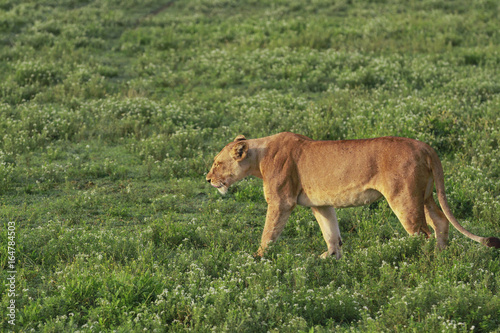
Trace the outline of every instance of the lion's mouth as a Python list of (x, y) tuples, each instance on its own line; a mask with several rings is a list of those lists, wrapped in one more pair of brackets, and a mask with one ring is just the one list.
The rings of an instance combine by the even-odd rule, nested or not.
[(212, 186), (218, 189), (224, 187), (225, 185), (226, 184), (222, 183), (217, 184), (211, 183)]
[(213, 184), (214, 183), (210, 184), (217, 189), (221, 194), (226, 194), (228, 190), (228, 188), (225, 183), (221, 183)]

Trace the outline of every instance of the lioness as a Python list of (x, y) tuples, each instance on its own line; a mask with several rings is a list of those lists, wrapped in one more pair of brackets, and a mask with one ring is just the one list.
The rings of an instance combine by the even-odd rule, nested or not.
[[(482, 237), (474, 235), (461, 226), (450, 211), (445, 194), (443, 169), (437, 154), (429, 145), (413, 139), (394, 137), (384, 137), (371, 139), (330, 141), (316, 141), (302, 135), (286, 132), (267, 137), (248, 140), (242, 135), (237, 136), (234, 141), (225, 146), (216, 157), (206, 180), (224, 195), (231, 184), (249, 175), (263, 179), (264, 193), (268, 206), (267, 215), (260, 245), (257, 255), (262, 256), (269, 244), (279, 237), (291, 212), (297, 204), (310, 207), (319, 224), (329, 250), (320, 256), (325, 258), (334, 254), (337, 259), (341, 258), (341, 236), (334, 208), (338, 208), (367, 205), (384, 196), (409, 235), (420, 233), (430, 236), (429, 225), (435, 230), (438, 248), (443, 248), (447, 245), (449, 221), (464, 235), (489, 247), (500, 248), (500, 239), (493, 237)], [(432, 196), (435, 183), (439, 202), (444, 212), (439, 209)]]

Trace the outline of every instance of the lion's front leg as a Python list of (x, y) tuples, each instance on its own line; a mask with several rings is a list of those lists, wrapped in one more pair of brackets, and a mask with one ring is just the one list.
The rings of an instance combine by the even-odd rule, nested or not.
[(340, 259), (342, 255), (341, 249), (342, 243), (336, 213), (334, 208), (329, 206), (325, 206), (321, 207), (312, 207), (313, 213), (317, 220), (322, 232), (325, 241), (328, 247), (328, 251), (324, 252), (321, 256), (321, 258), (326, 258), (332, 255), (335, 255), (336, 259)]
[(275, 204), (269, 204), (268, 207), (265, 224), (261, 240), (261, 243), (258, 252), (255, 254), (258, 256), (263, 256), (269, 244), (270, 243), (275, 241), (280, 235), (283, 230), (286, 223), (292, 211), (295, 206)]

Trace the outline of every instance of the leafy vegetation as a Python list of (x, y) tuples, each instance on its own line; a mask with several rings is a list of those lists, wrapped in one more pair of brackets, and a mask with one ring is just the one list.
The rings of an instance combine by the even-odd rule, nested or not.
[(1, 313), (8, 307), (9, 222), (16, 222), (16, 324), (13, 328), (5, 314), (0, 319), (2, 330), (53, 332), (210, 331), (244, 332), (411, 331), (442, 332), (492, 332), (500, 327), (500, 251), (480, 246), (451, 229), (449, 249), (436, 253), (435, 241), (408, 236), (384, 200), (366, 207), (338, 210), (345, 251), (341, 261), (318, 259), (326, 246), (311, 211), (298, 206), (283, 234), (264, 259), (254, 259), (266, 211), (260, 180), (251, 178), (234, 186), (223, 198), (203, 180), (216, 153), (238, 134), (253, 138), (290, 130), (317, 139), (348, 139), (392, 135), (415, 138), (433, 145), (444, 162), (446, 188), (453, 212), (468, 230), (486, 236), (500, 236), (500, 165), (497, 158), (500, 139), (500, 44), (499, 3), (493, 0), (353, 1), (196, 0), (176, 1), (54, 0), (3, 1), (0, 6), (0, 267)]

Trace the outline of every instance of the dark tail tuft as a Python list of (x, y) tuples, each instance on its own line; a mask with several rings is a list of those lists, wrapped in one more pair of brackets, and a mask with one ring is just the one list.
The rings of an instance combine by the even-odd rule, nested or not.
[(495, 237), (488, 237), (485, 242), (484, 244), (489, 247), (498, 248), (500, 248), (500, 239)]

